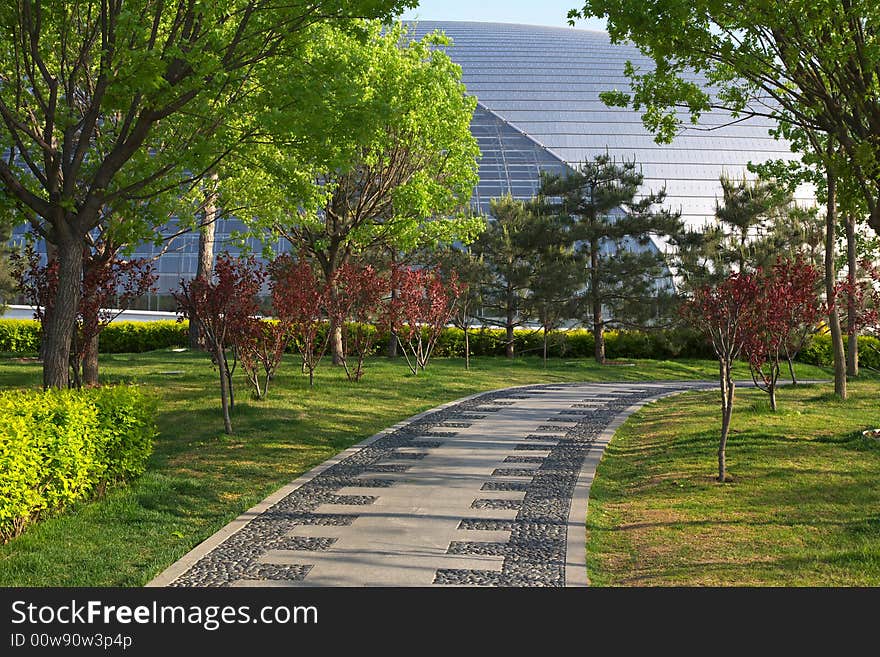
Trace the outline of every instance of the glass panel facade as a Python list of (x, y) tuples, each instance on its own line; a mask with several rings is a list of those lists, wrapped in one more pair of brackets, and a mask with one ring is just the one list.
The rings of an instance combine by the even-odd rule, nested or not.
[[(704, 113), (698, 126), (687, 126), (671, 145), (658, 145), (643, 126), (640, 113), (626, 108), (609, 108), (598, 98), (601, 91), (630, 90), (623, 68), (628, 60), (645, 71), (654, 65), (633, 46), (611, 44), (606, 33), (576, 29), (491, 23), (421, 21), (410, 25), (416, 38), (439, 29), (453, 41), (446, 51), (461, 67), (463, 81), (482, 106), (472, 125), (486, 157), (491, 153), (491, 161), (481, 168), (481, 175), (491, 176), (491, 184), (482, 178), (474, 197), (480, 208), (487, 205), (486, 195), (516, 185), (527, 190), (526, 170), (509, 168), (498, 173), (497, 163), (506, 157), (498, 148), (515, 150), (519, 158), (522, 140), (494, 138), (491, 151), (487, 148), (487, 112), (508, 132), (515, 131), (564, 165), (573, 166), (606, 151), (619, 160), (637, 160), (646, 178), (643, 191), (667, 188), (668, 205), (681, 211), (687, 223), (701, 225), (714, 215), (716, 198), (721, 198), (720, 174), (739, 177), (747, 174), (747, 163), (796, 158), (786, 142), (774, 139), (767, 131), (775, 123), (768, 117), (755, 117), (740, 122), (723, 110)], [(804, 203), (813, 202), (812, 189), (802, 189), (797, 197)], [(537, 187), (538, 166), (532, 168), (532, 187)], [(703, 77), (694, 74), (690, 79), (706, 86)]]
[(490, 199), (509, 194), (515, 198), (526, 199), (533, 197), (539, 184), (541, 171), (560, 173), (567, 171), (568, 167), (536, 141), (514, 128), (507, 122), (478, 104), (471, 125), (472, 132), (477, 139), (482, 156), (480, 162), (480, 181), (474, 192), (472, 204), (484, 213), (488, 213)]

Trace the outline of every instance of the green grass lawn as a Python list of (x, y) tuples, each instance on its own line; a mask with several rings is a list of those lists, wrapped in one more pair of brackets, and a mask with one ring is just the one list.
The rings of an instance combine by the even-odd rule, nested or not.
[[(426, 372), (411, 377), (404, 363), (378, 359), (369, 363), (365, 378), (357, 385), (347, 382), (342, 371), (327, 364), (318, 369), (315, 388), (311, 390), (292, 356), (279, 372), (267, 401), (251, 402), (242, 377), (238, 377), (238, 404), (233, 414), (234, 436), (223, 435), (215, 374), (206, 355), (162, 351), (137, 355), (102, 355), (102, 379), (106, 382), (136, 382), (157, 389), (162, 399), (159, 421), (160, 435), (147, 472), (130, 486), (110, 491), (104, 499), (78, 505), (61, 515), (36, 524), (23, 535), (0, 548), (0, 586), (140, 586), (230, 520), (284, 484), (343, 449), (402, 419), (437, 405), (479, 391), (539, 382), (714, 378), (717, 365), (708, 361), (633, 361), (634, 367), (600, 366), (586, 360), (554, 360), (545, 369), (539, 359), (474, 358), (472, 371), (465, 372), (462, 359), (434, 360)], [(0, 388), (40, 386), (40, 364), (20, 359), (0, 359)], [(827, 378), (827, 371), (803, 365), (800, 377)], [(737, 376), (747, 378), (747, 370), (739, 369)]]
[(875, 380), (850, 383), (851, 397), (843, 403), (832, 396), (830, 384), (781, 389), (779, 412), (771, 413), (764, 394), (756, 390), (738, 390), (727, 456), (732, 483), (722, 485), (714, 482), (720, 411), (716, 392), (687, 393), (651, 404), (630, 417), (613, 438), (598, 469), (591, 492), (588, 515), (588, 572), (594, 585), (880, 585), (880, 444), (861, 435), (863, 429), (880, 426), (880, 386)]

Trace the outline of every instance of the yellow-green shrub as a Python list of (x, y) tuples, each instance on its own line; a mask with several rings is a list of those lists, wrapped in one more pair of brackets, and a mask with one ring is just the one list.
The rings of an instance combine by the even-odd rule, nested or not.
[(21, 533), (26, 526), (43, 516), (57, 512), (74, 502), (102, 493), (106, 485), (130, 479), (142, 473), (146, 467), (156, 433), (155, 419), (157, 408), (155, 397), (135, 387), (122, 386), (78, 391), (16, 391), (0, 392), (0, 543)]

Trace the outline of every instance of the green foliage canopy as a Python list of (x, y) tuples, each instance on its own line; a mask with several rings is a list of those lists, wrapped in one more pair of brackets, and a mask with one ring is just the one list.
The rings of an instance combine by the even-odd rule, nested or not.
[(305, 74), (320, 82), (313, 87), (314, 98), (305, 104), (284, 83), (280, 73), (265, 82), (278, 107), (286, 107), (283, 112), (269, 111), (261, 117), (269, 138), (231, 158), (222, 173), (224, 205), (240, 205), (258, 233), (280, 235), (318, 261), (326, 275), (353, 255), (381, 247), (404, 252), (434, 242), (470, 241), (482, 228), (483, 221), (464, 212), (477, 180), (478, 147), (469, 127), (476, 101), (465, 94), (460, 69), (440, 47), (447, 42), (441, 35), (431, 35), (421, 40), (411, 40), (401, 25), (386, 27), (374, 22), (361, 24), (367, 38), (361, 39), (337, 29), (321, 26), (300, 64)]
[[(695, 123), (703, 112), (720, 106), (740, 115), (766, 115), (778, 120), (783, 131), (793, 126), (812, 134), (821, 133), (839, 144), (846, 156), (847, 165), (870, 215), (870, 226), (880, 232), (880, 67), (880, 15), (875, 0), (754, 0), (735, 2), (716, 0), (633, 2), (626, 0), (587, 0), (581, 9), (569, 12), (570, 19), (589, 16), (606, 17), (612, 41), (631, 41), (656, 62), (654, 70), (640, 70), (628, 63), (627, 73), (632, 82), (632, 92), (610, 91), (602, 95), (606, 103), (643, 110), (643, 121), (661, 143), (671, 141), (684, 122), (675, 110), (685, 108)], [(708, 86), (693, 80), (693, 71), (705, 76)], [(813, 143), (813, 151), (823, 153), (821, 144)]]

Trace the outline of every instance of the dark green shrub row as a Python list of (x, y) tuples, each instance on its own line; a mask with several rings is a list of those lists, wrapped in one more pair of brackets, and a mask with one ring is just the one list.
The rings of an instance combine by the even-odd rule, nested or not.
[(101, 494), (107, 485), (132, 479), (145, 470), (156, 433), (157, 399), (131, 385), (73, 391), (16, 391), (0, 392), (0, 543), (21, 533), (26, 526), (42, 517), (59, 511), (74, 502)]
[[(833, 357), (830, 334), (814, 335), (801, 351), (797, 359), (802, 362), (822, 366), (829, 366), (833, 364)], [(874, 369), (880, 369), (880, 339), (872, 336), (859, 336), (859, 361), (862, 366)]]
[[(99, 343), (99, 350), (104, 353), (137, 353), (177, 346), (184, 346), (188, 344), (188, 322), (178, 322), (171, 320), (146, 322), (112, 322), (101, 332)], [(38, 353), (40, 344), (40, 323), (34, 320), (18, 320), (6, 319), (0, 321), (0, 352), (14, 353), (24, 355)]]

